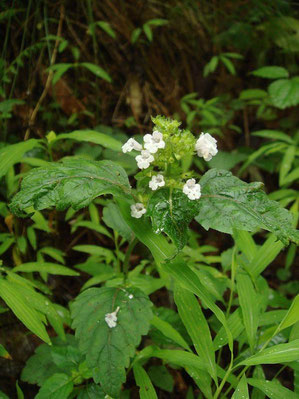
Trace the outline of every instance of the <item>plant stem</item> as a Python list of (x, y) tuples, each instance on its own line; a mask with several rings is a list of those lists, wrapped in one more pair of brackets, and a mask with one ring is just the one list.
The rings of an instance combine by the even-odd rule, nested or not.
[(138, 241), (139, 240), (135, 237), (133, 237), (128, 247), (126, 252), (125, 257), (123, 264), (124, 279), (126, 280), (127, 278), (129, 267), (129, 262), (131, 254), (134, 248)]
[(213, 397), (213, 399), (217, 399), (219, 396), (223, 387), (226, 382), (226, 381), (230, 374), (233, 367), (233, 353), (231, 353), (231, 358), (230, 363), (225, 375), (222, 380), (215, 393)]

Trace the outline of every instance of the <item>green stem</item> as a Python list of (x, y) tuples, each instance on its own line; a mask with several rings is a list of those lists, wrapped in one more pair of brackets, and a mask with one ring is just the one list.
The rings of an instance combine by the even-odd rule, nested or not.
[(118, 235), (115, 231), (114, 233), (114, 239), (116, 254), (117, 255), (116, 258), (116, 273), (120, 273), (121, 271), (120, 267), (119, 252)]
[(124, 279), (126, 280), (128, 275), (129, 267), (129, 263), (131, 254), (134, 248), (138, 241), (139, 240), (135, 237), (133, 237), (128, 247), (126, 252), (125, 257), (123, 264)]
[(231, 357), (230, 364), (226, 372), (226, 373), (217, 389), (213, 397), (213, 399), (217, 399), (219, 396), (222, 390), (222, 389), (226, 382), (232, 370), (233, 366), (233, 353), (231, 353)]

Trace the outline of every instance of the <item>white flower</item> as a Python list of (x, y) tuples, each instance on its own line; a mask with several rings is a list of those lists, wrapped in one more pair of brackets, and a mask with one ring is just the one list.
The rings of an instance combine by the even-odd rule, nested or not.
[(163, 187), (165, 185), (165, 181), (163, 175), (159, 174), (157, 175), (152, 177), (152, 178), (149, 183), (149, 187), (153, 190), (157, 190), (159, 187)]
[(141, 218), (144, 213), (146, 212), (146, 209), (142, 203), (137, 203), (132, 205), (131, 206), (131, 216), (135, 218)]
[(122, 149), (123, 153), (131, 152), (132, 150), (141, 151), (142, 149), (142, 145), (138, 143), (135, 139), (131, 138), (122, 146)]
[(108, 313), (105, 316), (105, 321), (110, 329), (116, 327), (117, 323), (117, 314), (120, 308), (118, 306), (116, 310), (114, 311), (116, 312)]
[(190, 200), (195, 200), (200, 198), (201, 196), (201, 188), (200, 184), (197, 184), (195, 179), (193, 178), (188, 180), (187, 180), (186, 184), (183, 186), (183, 190), (184, 194), (186, 194)]
[(155, 153), (159, 150), (157, 149), (161, 149), (165, 148), (165, 143), (163, 139), (163, 134), (156, 130), (157, 131), (154, 131), (152, 135), (148, 134), (147, 133), (144, 137), (144, 145), (145, 149), (149, 151), (151, 153)]
[(154, 158), (149, 151), (145, 150), (141, 150), (141, 155), (136, 156), (135, 158), (137, 162), (138, 167), (141, 169), (145, 169), (149, 167), (150, 163), (154, 161)]
[(216, 155), (218, 151), (217, 148), (217, 141), (208, 133), (201, 133), (201, 134), (195, 145), (195, 151), (196, 149), (198, 157), (203, 157), (205, 161), (209, 161), (213, 158), (212, 157)]

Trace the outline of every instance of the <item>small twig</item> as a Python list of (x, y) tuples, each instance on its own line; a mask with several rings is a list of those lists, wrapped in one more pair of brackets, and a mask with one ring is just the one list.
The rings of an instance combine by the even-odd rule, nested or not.
[[(50, 70), (47, 79), (44, 89), (31, 115), (29, 119), (28, 126), (24, 137), (24, 141), (28, 140), (29, 139), (31, 127), (33, 126), (38, 112), (43, 101), (47, 94), (51, 84), (54, 73), (53, 70)], [(59, 44), (62, 30), (62, 26), (64, 17), (64, 6), (62, 3), (60, 10), (60, 18), (58, 26), (57, 35), (56, 34), (57, 37), (52, 55), (50, 63), (50, 67), (51, 66), (55, 63)]]

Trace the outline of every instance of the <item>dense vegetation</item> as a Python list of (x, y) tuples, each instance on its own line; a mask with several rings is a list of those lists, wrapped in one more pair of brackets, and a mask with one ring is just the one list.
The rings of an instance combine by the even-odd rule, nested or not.
[(0, 398), (64, 399), (69, 398), (174, 398), (295, 399), (299, 393), (299, 289), (297, 247), (299, 234), (296, 229), (299, 213), (298, 181), (299, 177), (299, 77), (298, 73), (299, 21), (295, 3), (283, 0), (219, 1), (174, 0), (164, 1), (79, 1), (13, 0), (1, 2), (0, 17), (2, 51), (0, 58), (0, 256)]

